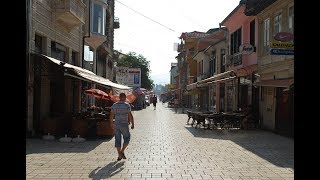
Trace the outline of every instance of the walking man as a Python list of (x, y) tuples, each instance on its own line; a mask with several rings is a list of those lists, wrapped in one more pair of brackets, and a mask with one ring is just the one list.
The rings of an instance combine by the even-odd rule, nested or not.
[(153, 101), (154, 110), (156, 110), (157, 96), (155, 94), (153, 97), (152, 103)]
[[(131, 124), (131, 129), (134, 129), (134, 120), (131, 111), (131, 106), (126, 101), (125, 103), (126, 97), (125, 93), (121, 93), (120, 96), (120, 101), (112, 105), (109, 120), (113, 127), (113, 119), (115, 115), (115, 121), (114, 125), (115, 129), (115, 148), (116, 146), (118, 152), (118, 156), (117, 160), (126, 159), (126, 157), (124, 152), (128, 145), (130, 140), (131, 134), (130, 136), (129, 128), (130, 122)], [(123, 135), (124, 142), (122, 148), (121, 147), (121, 141)]]

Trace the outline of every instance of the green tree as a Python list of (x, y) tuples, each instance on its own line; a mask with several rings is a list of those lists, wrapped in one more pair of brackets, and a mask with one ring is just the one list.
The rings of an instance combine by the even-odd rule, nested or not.
[(162, 89), (163, 93), (167, 93), (169, 90), (168, 85), (170, 84), (165, 84), (167, 85), (162, 86)]
[(126, 55), (119, 59), (118, 63), (117, 61), (117, 65), (118, 67), (122, 66), (132, 68), (140, 68), (141, 70), (141, 87), (148, 89), (146, 90), (151, 90), (153, 87), (153, 80), (151, 80), (149, 74), (151, 70), (150, 69), (150, 63), (144, 56), (140, 54), (138, 55), (134, 52), (130, 52), (126, 54)]

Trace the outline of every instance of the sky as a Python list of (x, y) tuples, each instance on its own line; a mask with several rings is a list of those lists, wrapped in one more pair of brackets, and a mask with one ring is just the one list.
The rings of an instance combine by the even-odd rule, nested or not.
[[(174, 43), (180, 43), (179, 37), (182, 32), (187, 32), (198, 31), (205, 32), (210, 29), (219, 27), (219, 23), (223, 21), (235, 7), (239, 4), (240, 0), (159, 0), (115, 0), (115, 17), (118, 17), (120, 21), (120, 28), (114, 30), (114, 49), (126, 53), (132, 51), (142, 55), (150, 62), (150, 67), (151, 71), (150, 76), (154, 81), (155, 84), (162, 84), (162, 85), (170, 83), (170, 67), (172, 62), (177, 62), (175, 58), (178, 54), (178, 52), (174, 50)], [(137, 11), (138, 13), (134, 12), (133, 10)]]

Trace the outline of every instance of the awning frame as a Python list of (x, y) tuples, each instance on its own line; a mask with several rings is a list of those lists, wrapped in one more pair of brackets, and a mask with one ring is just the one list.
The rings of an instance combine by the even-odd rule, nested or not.
[(57, 65), (60, 67), (64, 67), (61, 69), (64, 70), (64, 76), (68, 76), (79, 79), (84, 81), (96, 83), (105, 87), (110, 88), (122, 90), (132, 90), (132, 87), (130, 87), (123, 85), (115, 83), (103, 77), (99, 76), (92, 72), (86, 69), (76, 66), (70, 64), (56, 59), (45, 55), (36, 53), (32, 53), (32, 55), (33, 55), (44, 58)]

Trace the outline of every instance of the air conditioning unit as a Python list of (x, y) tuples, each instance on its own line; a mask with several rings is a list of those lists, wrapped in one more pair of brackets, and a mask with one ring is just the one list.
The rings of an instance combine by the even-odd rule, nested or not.
[(223, 64), (221, 65), (229, 65), (230, 64), (232, 59), (232, 55), (224, 55), (223, 58)]

